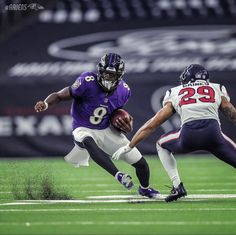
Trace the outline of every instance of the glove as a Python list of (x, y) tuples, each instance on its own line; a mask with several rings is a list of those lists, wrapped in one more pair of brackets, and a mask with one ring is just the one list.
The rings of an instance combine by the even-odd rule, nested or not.
[(112, 155), (112, 159), (114, 160), (118, 160), (122, 154), (125, 154), (131, 151), (132, 149), (129, 145), (125, 145), (127, 146), (124, 146), (120, 148)]

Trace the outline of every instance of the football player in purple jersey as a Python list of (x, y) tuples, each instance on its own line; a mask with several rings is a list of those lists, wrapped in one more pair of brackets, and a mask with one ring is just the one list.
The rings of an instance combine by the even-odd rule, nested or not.
[(213, 154), (219, 159), (236, 168), (236, 143), (224, 134), (221, 130), (218, 112), (219, 110), (236, 125), (236, 110), (230, 100), (225, 87), (219, 84), (210, 82), (208, 72), (203, 66), (196, 64), (191, 64), (185, 68), (180, 77), (180, 85), (167, 91), (163, 101), (163, 108), (153, 117), (144, 124), (136, 133), (129, 144), (119, 149), (111, 158), (118, 160), (121, 155), (129, 153), (141, 141), (150, 135), (154, 130), (171, 117), (175, 113), (179, 113), (181, 120), (181, 128), (165, 134), (158, 140), (156, 145), (159, 157), (172, 182), (173, 187), (169, 195), (165, 199), (167, 203), (188, 195), (180, 179), (176, 162), (172, 153), (187, 153), (199, 150), (205, 150)]
[[(97, 66), (97, 73), (91, 72), (85, 72), (80, 75), (73, 84), (57, 92), (52, 93), (43, 101), (38, 101), (34, 107), (37, 112), (45, 111), (49, 107), (62, 101), (73, 100), (71, 108), (72, 124), (73, 134), (75, 146), (69, 154), (65, 156), (65, 160), (77, 166), (88, 165), (89, 156), (99, 165), (116, 178), (125, 188), (130, 189), (133, 187), (132, 177), (119, 171), (112, 161), (111, 157), (115, 151), (124, 145), (130, 143), (124, 134), (113, 127), (110, 123), (110, 118), (113, 112), (118, 109), (123, 107), (127, 102), (131, 94), (129, 86), (122, 80), (125, 70), (125, 64), (122, 58), (118, 54), (110, 53), (103, 56)], [(146, 161), (135, 147), (132, 152), (126, 154), (121, 158), (136, 169), (136, 174), (139, 180), (140, 184), (138, 191), (140, 195), (150, 198), (155, 198), (160, 196), (159, 192), (149, 186), (149, 180), (150, 176), (149, 167)], [(126, 133), (131, 131), (133, 123), (132, 120), (122, 120), (118, 123), (118, 127)]]

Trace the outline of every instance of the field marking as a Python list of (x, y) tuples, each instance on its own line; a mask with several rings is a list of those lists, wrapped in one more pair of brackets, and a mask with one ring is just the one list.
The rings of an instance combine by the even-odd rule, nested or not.
[[(194, 184), (195, 186), (222, 186), (222, 184), (225, 186), (235, 186), (235, 182), (227, 182), (221, 183), (223, 182), (212, 183), (208, 184), (210, 183), (206, 183), (199, 182), (195, 183), (194, 181)], [(102, 188), (104, 187), (108, 188), (106, 187), (115, 187), (113, 183), (100, 183), (96, 184), (93, 184), (93, 188), (94, 186)], [(91, 184), (83, 184), (83, 183), (79, 185), (80, 188), (87, 187), (91, 187)], [(23, 187), (26, 185), (22, 183), (20, 183), (16, 185), (19, 187)], [(60, 184), (61, 187), (68, 187), (68, 184)], [(9, 186), (7, 185), (3, 185), (0, 187), (5, 188), (9, 188)], [(78, 186), (76, 185), (71, 185), (71, 188), (78, 188)]]
[[(120, 190), (71, 190), (72, 193), (81, 193), (79, 194), (84, 193), (121, 193), (119, 194), (125, 193), (123, 194), (128, 193), (122, 189)], [(193, 192), (236, 192), (236, 189), (192, 189), (194, 190), (190, 190)], [(4, 195), (5, 193), (5, 195), (12, 194), (12, 192), (8, 191), (3, 191), (1, 192), (0, 193), (0, 194)], [(18, 191), (21, 193), (23, 193), (23, 191)], [(168, 190), (162, 190), (166, 192)]]
[[(0, 204), (0, 206), (5, 205), (15, 205), (36, 204), (48, 204), (67, 203), (87, 204), (98, 203), (132, 203), (157, 202), (164, 201), (164, 200), (167, 195), (160, 195), (158, 198), (154, 199), (150, 199), (137, 195), (107, 195), (105, 196), (90, 196), (86, 198), (88, 199), (80, 200), (22, 200), (14, 202), (4, 203)], [(191, 194), (184, 198), (179, 199), (181, 200), (188, 201), (198, 201), (212, 199), (229, 199), (236, 198), (236, 194)]]
[[(83, 193), (105, 193), (103, 192), (108, 193), (125, 193), (127, 192), (122, 189), (120, 190), (71, 190), (71, 192), (76, 193), (78, 192)], [(230, 192), (228, 191), (232, 192), (235, 192), (236, 190), (236, 189), (221, 189), (223, 188), (219, 189), (211, 189), (207, 188), (209, 189), (194, 189), (190, 191), (197, 192)], [(12, 192), (10, 191), (4, 191), (0, 192), (0, 194), (12, 194)], [(22, 190), (23, 191), (18, 191), (21, 193), (25, 192)], [(168, 190), (164, 190), (162, 191), (166, 191)]]
[[(70, 190), (73, 192), (91, 193), (99, 192), (97, 193), (103, 192), (110, 193), (108, 192), (125, 193), (127, 192), (122, 189), (120, 190)], [(223, 192), (227, 191), (230, 192), (235, 192), (236, 190), (236, 189), (229, 189), (231, 188), (223, 189), (211, 189), (207, 188), (209, 189), (193, 189), (190, 191), (197, 192), (220, 192), (218, 191)], [(169, 189), (164, 189), (166, 190), (160, 190), (163, 191), (169, 191)]]
[(229, 225), (235, 225), (236, 221), (103, 221), (56, 221), (48, 222), (44, 221), (46, 222), (0, 222), (0, 226), (25, 226), (29, 227), (30, 226), (43, 226), (47, 225), (54, 226), (78, 225), (102, 225), (111, 226), (115, 225), (132, 226), (140, 226), (159, 225), (180, 226), (190, 226), (197, 225), (195, 226), (203, 225), (207, 226), (212, 225), (216, 226)]
[(121, 211), (129, 212), (140, 211), (153, 211), (151, 212), (158, 211), (206, 211), (236, 211), (236, 207), (232, 208), (233, 207), (227, 208), (215, 208), (209, 207), (211, 208), (52, 208), (32, 209), (33, 208), (25, 209), (0, 209), (0, 212), (47, 212), (45, 213), (52, 212), (87, 212), (95, 212), (114, 211), (118, 212)]
[[(216, 178), (219, 180), (223, 178), (215, 176), (199, 176), (195, 175), (197, 176), (191, 176), (188, 177), (188, 181), (194, 180), (195, 182), (197, 177), (198, 181), (203, 180), (217, 179)], [(80, 179), (80, 182), (97, 181), (99, 181), (97, 180), (104, 182), (111, 182), (111, 179), (106, 177), (102, 177), (96, 176), (98, 177), (93, 177), (84, 179)], [(225, 182), (226, 181), (230, 181), (234, 179), (235, 181), (236, 177), (236, 176), (230, 176), (232, 177), (227, 176), (229, 177), (224, 177)], [(8, 178), (2, 178), (1, 177), (0, 182), (9, 182), (9, 184), (12, 180)], [(73, 181), (78, 182), (78, 179), (69, 177), (71, 178), (67, 178), (68, 181), (73, 182)], [(5, 176), (2, 174), (0, 174), (0, 176)]]
[(227, 191), (233, 192), (231, 191), (236, 191), (236, 189), (232, 189), (226, 188), (228, 189), (221, 189), (223, 188), (219, 189), (213, 189), (207, 188), (209, 189), (193, 189), (190, 191), (203, 192), (220, 192), (218, 191), (222, 192)]
[[(236, 198), (236, 194), (192, 194), (187, 196), (186, 195), (185, 199), (219, 199), (232, 198)], [(92, 199), (109, 199), (124, 198), (128, 199), (135, 198), (144, 198), (138, 195), (109, 195), (107, 196), (89, 196), (85, 198)], [(155, 200), (159, 200), (163, 199), (162, 200), (168, 195), (160, 195), (160, 197)], [(147, 199), (145, 200), (149, 200), (151, 199)]]
[(67, 203), (86, 204), (105, 203), (135, 203), (152, 202), (156, 202), (159, 200), (149, 199), (128, 199), (106, 200), (96, 200), (92, 199), (94, 200), (28, 200), (13, 202), (0, 204), (0, 206), (5, 205), (17, 205), (36, 204), (56, 204)]

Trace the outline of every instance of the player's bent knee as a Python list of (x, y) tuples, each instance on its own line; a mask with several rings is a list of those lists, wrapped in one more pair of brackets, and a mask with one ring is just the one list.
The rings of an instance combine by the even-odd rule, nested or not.
[(102, 157), (100, 156), (106, 155), (97, 145), (93, 138), (91, 137), (85, 137), (82, 142), (84, 145), (84, 146), (89, 153), (92, 159), (94, 160), (94, 158), (96, 159)]
[(142, 157), (141, 153), (139, 152), (137, 148), (134, 148), (134, 149), (123, 156), (121, 157), (123, 157), (122, 160), (123, 160), (129, 164), (132, 165), (138, 162)]
[(84, 146), (88, 147), (92, 145), (96, 145), (96, 144), (93, 138), (89, 136), (87, 137), (85, 137), (82, 142), (84, 145)]
[(156, 148), (157, 152), (161, 150), (162, 149), (163, 149), (157, 140), (156, 144)]
[(170, 151), (162, 146), (157, 142), (156, 144), (156, 148), (157, 152), (163, 151), (167, 151), (170, 152)]

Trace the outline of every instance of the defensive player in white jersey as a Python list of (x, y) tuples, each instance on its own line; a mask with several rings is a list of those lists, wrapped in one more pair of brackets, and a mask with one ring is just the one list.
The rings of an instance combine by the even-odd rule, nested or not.
[(181, 128), (163, 135), (157, 142), (157, 149), (159, 157), (172, 182), (173, 186), (169, 196), (165, 197), (166, 203), (188, 195), (181, 181), (178, 173), (176, 161), (171, 153), (187, 153), (199, 150), (205, 150), (210, 152), (223, 161), (236, 168), (236, 144), (221, 131), (220, 122), (218, 114), (219, 109), (229, 119), (236, 125), (236, 109), (231, 103), (225, 87), (219, 84), (209, 82), (209, 73), (203, 66), (196, 64), (192, 64), (185, 68), (180, 77), (180, 85), (167, 91), (163, 103), (163, 108), (153, 117), (144, 124), (136, 133), (129, 144), (122, 147), (113, 154), (113, 159), (118, 159), (121, 155), (130, 151), (140, 142), (147, 137), (158, 127), (168, 119), (176, 112), (180, 115), (181, 121)]

